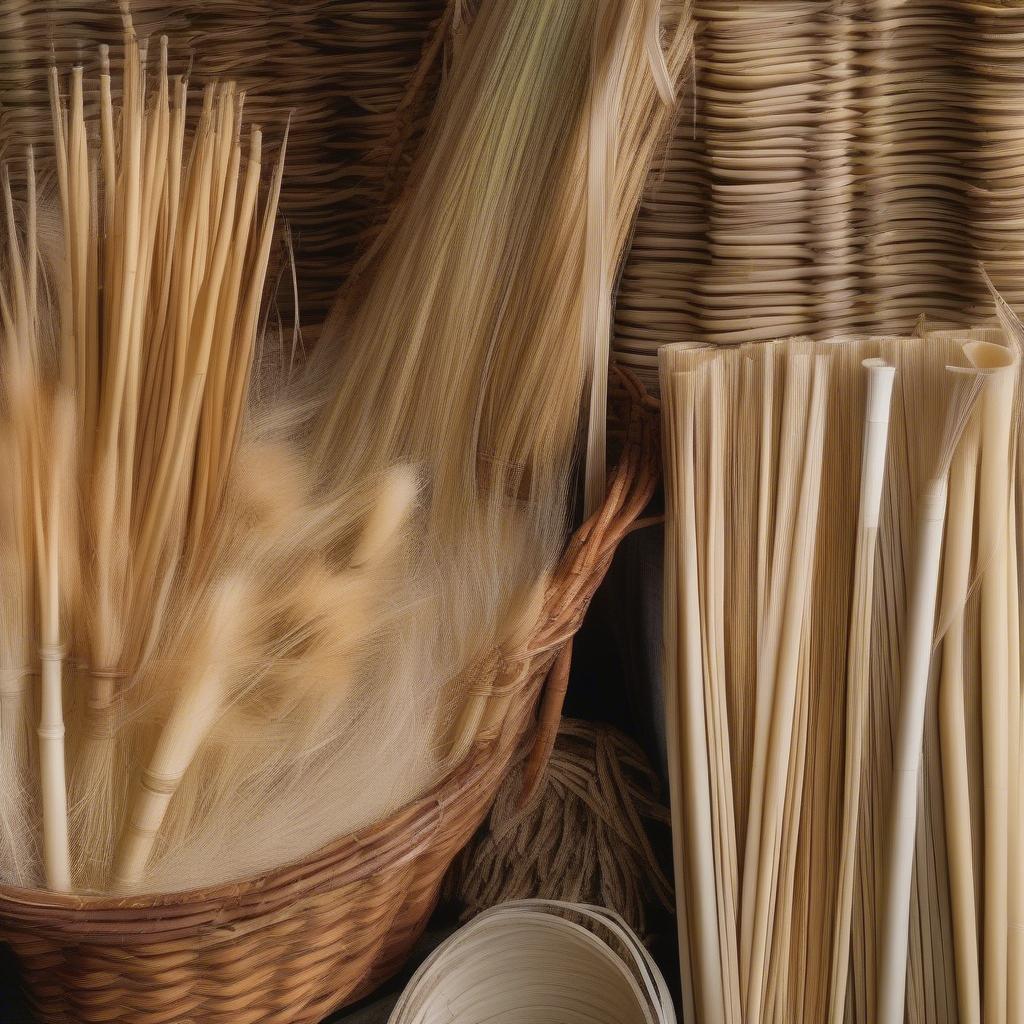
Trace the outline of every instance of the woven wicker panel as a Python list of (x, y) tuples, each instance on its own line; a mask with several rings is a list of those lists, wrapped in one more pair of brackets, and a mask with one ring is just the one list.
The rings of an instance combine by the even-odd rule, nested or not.
[[(281, 208), (294, 238), (303, 323), (318, 325), (334, 293), (383, 218), (407, 168), (414, 141), (436, 91), (442, 56), (444, 0), (195, 0), (134, 0), (130, 7), (139, 36), (169, 35), (172, 71), (189, 72), (196, 87), (212, 79), (233, 79), (247, 91), (247, 119), (268, 126), (267, 145), (276, 147), (288, 116), (292, 120)], [(45, 144), (51, 133), (46, 78), (52, 54), (62, 72), (79, 62), (95, 72), (99, 43), (110, 43), (116, 61), (122, 30), (117, 0), (0, 0), (0, 159), (11, 159), (15, 176), (25, 143)], [(282, 317), (291, 319), (291, 287), (288, 281), (279, 296)]]
[(1024, 298), (1024, 6), (1004, 0), (697, 0), (696, 74), (673, 133), (650, 179), (622, 279), (616, 316), (616, 347), (620, 361), (653, 371), (656, 346), (670, 342), (733, 343), (798, 334), (827, 336), (849, 332), (905, 332), (923, 311), (945, 320), (971, 321), (984, 295), (974, 265), (983, 260), (1012, 303)]

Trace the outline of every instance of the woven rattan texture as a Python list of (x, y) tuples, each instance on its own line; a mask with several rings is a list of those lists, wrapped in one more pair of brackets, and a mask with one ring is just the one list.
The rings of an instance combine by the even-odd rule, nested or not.
[[(444, 0), (135, 0), (130, 5), (137, 34), (150, 38), (150, 55), (155, 60), (157, 35), (168, 35), (171, 71), (187, 74), (196, 88), (211, 80), (235, 80), (247, 93), (246, 120), (265, 126), (267, 147), (276, 146), (290, 117), (288, 159), (280, 207), (294, 242), (303, 323), (314, 327), (321, 322), (334, 292), (381, 223), (404, 176), (421, 124), (436, 92), (445, 41)], [(62, 73), (80, 62), (95, 81), (99, 44), (109, 43), (116, 68), (122, 31), (118, 0), (0, 0), (0, 159), (9, 160), (16, 179), (27, 142), (45, 148), (51, 132), (46, 74), (53, 61)], [(292, 319), (292, 288), (287, 269), (278, 296), (283, 320)]]
[(630, 253), (624, 266), (616, 314), (616, 347), (620, 361), (654, 374), (656, 347), (671, 342), (723, 344), (801, 334), (829, 336), (851, 332), (906, 332), (922, 312), (943, 320), (970, 321), (986, 302), (975, 264), (982, 260), (1011, 303), (1024, 297), (1024, 5), (997, 0), (696, 0), (696, 68), (676, 126), (649, 181)]
[(18, 958), (26, 988), (43, 1021), (67, 1024), (313, 1024), (331, 1010), (368, 992), (399, 969), (433, 909), (445, 871), (484, 818), (515, 751), (529, 739), (538, 697), (553, 659), (574, 634), (618, 544), (649, 500), (658, 477), (657, 422), (635, 381), (619, 378), (616, 393), (630, 408), (622, 420), (628, 424), (604, 506), (574, 535), (549, 589), (544, 610), (530, 646), (529, 668), (497, 735), (481, 737), (464, 764), (433, 791), (384, 822), (340, 840), (304, 862), (242, 882), (189, 893), (124, 899), (97, 899), (0, 888), (0, 939), (10, 944)]

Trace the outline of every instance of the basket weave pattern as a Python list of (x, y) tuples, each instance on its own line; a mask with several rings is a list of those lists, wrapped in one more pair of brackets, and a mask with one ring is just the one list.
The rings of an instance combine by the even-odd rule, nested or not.
[(982, 261), (1011, 305), (1024, 302), (1024, 177), (1024, 5), (1010, 0), (693, 0), (696, 35), (693, 80), (682, 84), (679, 118), (650, 174), (620, 282), (615, 317), (617, 358), (657, 384), (657, 348), (668, 343), (733, 344), (806, 334), (821, 338), (852, 333), (909, 333), (922, 311), (937, 319), (970, 324), (989, 312), (987, 291), (974, 266)]
[[(336, 841), (304, 861), (243, 881), (185, 893), (127, 898), (78, 897), (0, 887), (0, 938), (11, 946), (19, 961), (24, 985), (43, 1021), (118, 1024), (313, 1024), (335, 1008), (366, 994), (399, 969), (432, 913), (446, 869), (483, 820), (517, 747), (529, 740), (536, 705), (552, 662), (575, 633), (619, 543), (649, 500), (657, 479), (657, 424), (634, 379), (619, 376), (619, 399), (629, 403), (623, 444), (604, 505), (573, 537), (554, 577), (530, 649), (529, 668), (496, 735), (480, 737), (463, 764), (426, 795), (384, 821)], [(559, 702), (548, 700), (544, 715), (558, 717)], [(541, 721), (535, 733), (544, 736), (552, 723)]]

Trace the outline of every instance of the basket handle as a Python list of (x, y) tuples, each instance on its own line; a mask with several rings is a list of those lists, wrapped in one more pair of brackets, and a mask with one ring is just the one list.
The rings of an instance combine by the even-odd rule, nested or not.
[(519, 808), (525, 807), (536, 794), (551, 755), (557, 735), (568, 684), (572, 656), (573, 640), (571, 636), (562, 646), (555, 658), (547, 675), (540, 707), (534, 739), (523, 770), (521, 791), (519, 797)]

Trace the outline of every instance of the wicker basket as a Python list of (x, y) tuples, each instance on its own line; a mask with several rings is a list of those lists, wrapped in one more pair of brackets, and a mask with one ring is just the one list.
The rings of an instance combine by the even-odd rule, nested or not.
[(654, 489), (658, 473), (657, 421), (634, 379), (619, 375), (618, 398), (625, 410), (621, 451), (603, 507), (574, 535), (551, 585), (531, 649), (530, 666), (497, 735), (479, 739), (464, 763), (436, 788), (385, 821), (337, 841), (306, 860), (254, 878), (186, 893), (114, 899), (70, 896), (0, 887), (0, 938), (11, 946), (20, 964), (24, 986), (43, 1021), (133, 1024), (312, 1024), (337, 1007), (365, 995), (400, 968), (431, 914), (446, 869), (483, 820), (517, 747), (537, 736), (542, 757), (561, 711), (562, 686), (556, 685), (543, 703), (538, 727), (531, 731), (539, 695), (553, 662), (571, 640), (621, 538), (630, 530)]

